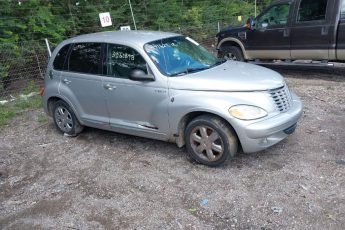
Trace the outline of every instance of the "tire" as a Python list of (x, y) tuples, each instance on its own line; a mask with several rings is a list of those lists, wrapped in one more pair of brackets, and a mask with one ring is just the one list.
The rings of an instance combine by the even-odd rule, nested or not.
[(238, 140), (234, 130), (229, 127), (224, 121), (217, 117), (208, 115), (203, 115), (196, 118), (190, 122), (187, 126), (185, 130), (185, 141), (188, 152), (189, 157), (195, 161), (202, 164), (209, 166), (214, 167), (218, 166), (224, 163), (228, 158), (232, 158), (236, 155), (238, 147)]
[(65, 102), (61, 100), (55, 102), (53, 108), (53, 118), (56, 128), (62, 133), (66, 134), (70, 136), (75, 136), (82, 132), (83, 128), (83, 127), (79, 122), (70, 106)]
[(244, 59), (242, 51), (239, 47), (233, 46), (226, 46), (228, 47), (224, 47), (223, 52), (223, 58), (227, 60), (240, 61), (244, 61)]

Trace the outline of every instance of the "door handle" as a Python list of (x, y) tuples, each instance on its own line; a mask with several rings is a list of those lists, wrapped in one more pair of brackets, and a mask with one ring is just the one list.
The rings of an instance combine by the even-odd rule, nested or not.
[(283, 37), (289, 37), (290, 35), (290, 29), (283, 29), (279, 31), (282, 32), (283, 32)]
[(104, 84), (104, 88), (108, 90), (112, 90), (116, 89), (116, 86), (115, 86), (111, 84), (106, 84), (105, 86)]
[(63, 81), (63, 82), (68, 85), (72, 82), (71, 81), (65, 78)]
[(324, 36), (328, 35), (329, 31), (329, 26), (323, 26), (321, 30), (321, 35)]

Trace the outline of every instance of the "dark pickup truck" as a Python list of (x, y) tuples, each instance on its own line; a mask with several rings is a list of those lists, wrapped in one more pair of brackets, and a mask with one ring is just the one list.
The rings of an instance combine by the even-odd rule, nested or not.
[(243, 61), (246, 60), (308, 60), (331, 61), (345, 61), (345, 0), (280, 0), (275, 2), (254, 19), (248, 19), (246, 26), (235, 28), (228, 28), (222, 31), (217, 34), (217, 43), (218, 56), (228, 59)]

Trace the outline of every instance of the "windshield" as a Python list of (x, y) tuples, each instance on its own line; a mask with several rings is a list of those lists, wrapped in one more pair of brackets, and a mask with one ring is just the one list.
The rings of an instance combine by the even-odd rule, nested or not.
[(177, 76), (199, 71), (210, 68), (218, 64), (222, 63), (204, 48), (192, 39), (188, 37), (179, 36), (177, 37), (168, 38), (155, 41), (145, 44), (144, 48), (147, 53), (154, 62), (158, 68), (164, 75), (171, 76)]

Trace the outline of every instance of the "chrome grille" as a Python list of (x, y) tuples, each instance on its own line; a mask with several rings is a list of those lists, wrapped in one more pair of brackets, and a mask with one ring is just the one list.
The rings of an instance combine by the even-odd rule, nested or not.
[(288, 88), (285, 84), (284, 86), (276, 89), (270, 90), (269, 92), (275, 104), (278, 111), (283, 112), (287, 111), (291, 106), (292, 105), (292, 101), (290, 93)]

